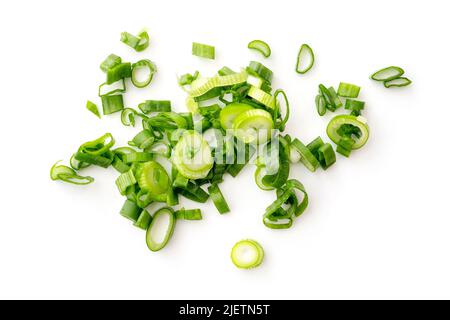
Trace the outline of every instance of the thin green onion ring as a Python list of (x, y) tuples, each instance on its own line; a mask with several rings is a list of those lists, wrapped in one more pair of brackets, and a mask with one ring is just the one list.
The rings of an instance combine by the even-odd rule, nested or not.
[(242, 240), (236, 243), (233, 247), (231, 253), (231, 260), (235, 266), (241, 269), (250, 269), (258, 267), (263, 262), (264, 256), (264, 251), (262, 247), (259, 243), (254, 240)]
[[(297, 57), (296, 68), (296, 72), (300, 74), (304, 74), (308, 72), (313, 67), (315, 60), (315, 56), (313, 51), (311, 47), (307, 44), (302, 44), (299, 50)], [(301, 69), (301, 64), (305, 58), (305, 54), (310, 60), (309, 64), (308, 64), (302, 68)]]
[[(176, 223), (176, 219), (174, 211), (169, 207), (165, 207), (158, 210), (153, 216), (153, 218), (147, 230), (146, 235), (146, 241), (147, 245), (150, 250), (155, 252), (160, 250), (165, 247), (172, 236)], [(167, 215), (169, 219), (169, 223), (164, 231), (164, 238), (160, 242), (155, 239), (153, 233), (154, 229), (158, 226), (158, 221), (165, 215)]]
[[(151, 61), (147, 59), (144, 59), (137, 62), (132, 65), (131, 78), (131, 80), (134, 86), (138, 88), (143, 88), (147, 86), (151, 83), (152, 80), (154, 75), (157, 71), (156, 65)], [(142, 68), (148, 69), (148, 75), (146, 79), (142, 81), (138, 81), (137, 78), (137, 73), (139, 69), (144, 69)]]
[(382, 82), (384, 83), (385, 88), (400, 87), (404, 87), (409, 85), (413, 82), (411, 80), (405, 77), (401, 77), (391, 80)]
[(265, 42), (261, 40), (254, 40), (250, 42), (249, 41), (248, 48), (251, 49), (255, 50), (259, 52), (266, 58), (268, 58), (271, 54), (271, 50), (269, 45)]
[(403, 69), (397, 66), (389, 66), (391, 67), (384, 68), (373, 73), (370, 77), (372, 80), (384, 82), (396, 79), (402, 76), (405, 72)]

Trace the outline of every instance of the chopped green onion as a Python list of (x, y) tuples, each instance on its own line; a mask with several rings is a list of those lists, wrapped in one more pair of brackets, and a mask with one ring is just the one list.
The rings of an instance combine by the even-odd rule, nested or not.
[(225, 66), (221, 68), (218, 72), (219, 75), (222, 76), (229, 75), (237, 73), (235, 72), (229, 68)]
[(315, 59), (314, 53), (310, 46), (307, 44), (302, 44), (299, 50), (299, 52), (297, 58), (296, 68), (296, 72), (300, 74), (304, 74), (306, 73), (313, 67)]
[(104, 115), (108, 115), (123, 110), (124, 108), (123, 96), (120, 94), (116, 95), (111, 95), (103, 96), (101, 97), (103, 112)]
[(86, 104), (86, 108), (95, 115), (99, 118), (101, 118), (101, 116), (99, 112), (98, 108), (96, 104), (88, 100)]
[(329, 90), (322, 84), (320, 84), (319, 87), (319, 91), (326, 103), (326, 108), (333, 112), (335, 111), (337, 107), (335, 103), (335, 98), (334, 100), (333, 96)]
[(163, 167), (158, 163), (154, 161), (150, 161), (143, 164), (139, 171), (137, 175), (137, 181), (141, 190), (147, 192), (151, 196), (153, 200), (157, 200), (161, 195), (166, 195), (170, 186), (170, 179), (167, 173)]
[(361, 114), (361, 110), (363, 110), (365, 105), (365, 102), (357, 100), (353, 100), (347, 99), (345, 105), (345, 109), (350, 110), (351, 110), (351, 114), (355, 116), (359, 116)]
[(58, 163), (62, 160), (60, 160), (53, 165), (50, 171), (50, 176), (52, 180), (60, 180), (69, 183), (79, 185), (84, 185), (92, 183), (95, 179), (89, 176), (81, 176), (76, 173), (75, 170), (69, 167), (62, 165), (58, 165)]
[(325, 170), (327, 169), (336, 162), (336, 156), (331, 144), (327, 143), (326, 143), (317, 150), (318, 160), (322, 168)]
[(324, 98), (321, 94), (320, 94), (316, 96), (315, 102), (317, 111), (320, 116), (323, 116), (326, 112), (326, 102)]
[(271, 50), (269, 45), (265, 42), (261, 40), (253, 40), (248, 44), (248, 48), (251, 49), (255, 50), (261, 53), (264, 57), (268, 58), (271, 54)]
[(274, 124), (270, 113), (264, 110), (260, 109), (253, 109), (244, 112), (237, 116), (233, 123), (233, 130), (234, 134), (237, 138), (245, 143), (254, 143), (261, 144), (267, 142), (271, 137), (272, 129), (274, 128)]
[(230, 211), (229, 207), (225, 199), (224, 198), (222, 193), (220, 189), (217, 184), (212, 184), (212, 185), (208, 187), (208, 191), (213, 202), (220, 214), (222, 214), (226, 213)]
[(296, 139), (294, 139), (291, 144), (290, 146), (296, 150), (301, 156), (300, 162), (301, 161), (306, 167), (306, 168), (312, 172), (315, 172), (320, 163), (318, 161), (311, 152), (300, 140)]
[[(246, 82), (248, 76), (247, 72), (243, 71), (241, 72), (223, 76), (217, 75), (213, 77), (209, 78), (200, 78), (192, 82), (189, 94), (191, 97), (196, 98), (197, 101), (203, 101), (208, 100), (212, 98), (220, 96), (221, 92), (221, 89), (217, 89), (216, 88), (235, 85)], [(210, 91), (214, 93), (215, 94), (211, 94)], [(212, 91), (215, 88), (217, 90)]]
[(215, 47), (210, 45), (202, 44), (194, 42), (192, 45), (192, 55), (193, 55), (204, 58), (211, 59), (215, 59)]
[(134, 226), (144, 230), (147, 230), (152, 221), (152, 217), (147, 210), (143, 209), (139, 215), (139, 217), (135, 223), (134, 222)]
[(134, 49), (135, 51), (140, 52), (144, 50), (148, 47), (149, 43), (149, 36), (147, 32), (146, 31), (142, 31), (136, 36), (133, 35), (127, 32), (122, 32), (120, 41)]
[(90, 166), (90, 164), (89, 163), (85, 163), (77, 160), (76, 158), (75, 160), (75, 154), (73, 154), (70, 159), (70, 166), (75, 170), (79, 170)]
[[(157, 71), (156, 65), (151, 61), (147, 59), (144, 59), (137, 62), (132, 65), (131, 80), (134, 86), (138, 88), (143, 88), (147, 86), (151, 83), (152, 80), (154, 75)], [(138, 75), (137, 75), (142, 69), (147, 70), (148, 74), (144, 80), (143, 81), (139, 81), (138, 79)]]
[(360, 117), (349, 115), (338, 115), (332, 119), (329, 123), (327, 127), (327, 135), (334, 143), (339, 144), (342, 136), (339, 131), (344, 125), (349, 125), (352, 130), (354, 126), (358, 130), (359, 136), (355, 136), (355, 142), (352, 147), (352, 149), (357, 149), (362, 147), (367, 141), (369, 137), (369, 128), (365, 123), (361, 121)]
[(186, 188), (179, 189), (179, 193), (185, 197), (193, 201), (195, 201), (201, 203), (205, 203), (209, 198), (209, 194), (203, 190), (200, 186), (193, 182), (189, 182)]
[(328, 89), (328, 93), (329, 92), (333, 102), (334, 102), (334, 107), (335, 105), (336, 109), (342, 107), (343, 105), (343, 104), (340, 98), (336, 92), (336, 91), (333, 87), (329, 87)]
[(138, 114), (137, 111), (131, 108), (126, 108), (122, 110), (121, 117), (121, 121), (123, 125), (128, 126), (135, 126), (135, 116)]
[(263, 179), (267, 174), (267, 170), (265, 166), (258, 166), (254, 174), (255, 182), (260, 189), (267, 191), (274, 190), (275, 188), (274, 186), (266, 184)]
[(146, 101), (138, 105), (138, 108), (145, 114), (151, 113), (154, 112), (170, 112), (171, 110), (171, 101), (167, 100), (146, 100)]
[(111, 84), (104, 83), (99, 86), (98, 91), (98, 96), (100, 97), (108, 95), (112, 95), (118, 93), (125, 93), (126, 91), (125, 79), (121, 79)]
[(153, 218), (147, 230), (146, 237), (146, 241), (148, 248), (152, 251), (158, 251), (165, 247), (170, 239), (173, 233), (175, 227), (176, 221), (174, 210), (168, 207), (165, 207), (158, 210), (153, 216)]
[(114, 159), (114, 153), (113, 153), (109, 151), (106, 152), (101, 155), (97, 155), (81, 152), (83, 151), (79, 151), (75, 153), (74, 158), (75, 159), (80, 162), (94, 165), (99, 166), (104, 168), (108, 168), (112, 163)]
[(128, 63), (121, 63), (107, 70), (107, 75), (106, 84), (111, 84), (118, 81), (126, 78), (130, 78), (132, 74), (132, 70), (131, 63), (126, 62)]
[(139, 216), (141, 212), (141, 208), (133, 201), (127, 199), (124, 203), (120, 211), (120, 214), (124, 217), (136, 223), (138, 220)]
[(257, 242), (253, 240), (242, 240), (235, 244), (232, 249), (231, 254), (231, 259), (234, 265), (239, 268), (244, 269), (251, 269), (259, 266), (263, 262), (264, 256), (264, 251), (261, 245)]
[(375, 80), (376, 81), (381, 81), (383, 82), (393, 80), (398, 78), (402, 76), (405, 72), (402, 68), (395, 66), (391, 66), (386, 68), (385, 68), (378, 71), (371, 75), (371, 79)]
[(120, 57), (114, 54), (110, 54), (100, 65), (100, 69), (104, 72), (106, 73), (108, 70), (120, 64), (121, 64), (122, 60)]
[(338, 90), (338, 95), (342, 97), (353, 98), (357, 98), (359, 95), (360, 91), (360, 87), (353, 84), (345, 83), (341, 82), (339, 85)]
[(131, 153), (123, 155), (123, 162), (127, 164), (131, 163), (140, 162), (145, 162), (149, 161), (153, 159), (153, 155), (151, 153), (145, 152), (133, 152), (135, 153)]
[(410, 85), (412, 82), (411, 80), (405, 77), (400, 77), (389, 81), (385, 81), (383, 85), (387, 88), (396, 87), (402, 87)]
[(241, 114), (246, 111), (254, 109), (250, 105), (242, 103), (232, 103), (221, 109), (219, 117), (222, 128), (226, 130), (228, 129), (232, 129), (233, 127), (234, 120)]
[(189, 220), (202, 220), (202, 216), (201, 211), (200, 209), (193, 209), (187, 210), (183, 208), (181, 208), (175, 212), (176, 219)]
[(270, 83), (272, 79), (273, 73), (273, 72), (262, 64), (258, 62), (254, 61), (251, 61), (249, 65), (246, 69), (248, 73), (261, 78)]
[[(290, 115), (290, 108), (288, 99), (286, 93), (281, 89), (277, 89), (274, 94), (274, 98), (276, 102), (276, 106), (275, 110), (277, 115), (273, 118), (277, 119), (279, 113), (281, 119), (276, 124), (276, 128), (280, 130), (280, 131), (284, 131), (285, 127)], [(286, 109), (284, 117), (282, 116), (280, 108), (280, 103), (279, 103), (277, 98), (280, 93), (283, 97), (285, 104), (285, 109)]]
[(152, 146), (155, 140), (155, 137), (151, 131), (149, 130), (144, 129), (135, 136), (132, 140), (133, 144), (140, 149), (146, 149)]
[(253, 86), (251, 86), (247, 94), (250, 97), (254, 99), (258, 102), (267, 107), (270, 109), (275, 109), (276, 107), (276, 101), (273, 96), (258, 88)]
[(134, 175), (133, 170), (129, 169), (127, 172), (123, 173), (117, 178), (115, 182), (118, 188), (121, 195), (125, 195), (128, 187), (133, 186), (137, 182)]

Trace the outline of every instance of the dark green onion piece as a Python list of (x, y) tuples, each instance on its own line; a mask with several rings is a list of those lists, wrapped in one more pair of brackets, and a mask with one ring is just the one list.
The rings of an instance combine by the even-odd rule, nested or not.
[(192, 75), (188, 73), (181, 76), (178, 80), (178, 84), (181, 86), (189, 85), (198, 78), (199, 74), (199, 72), (198, 71), (194, 71), (196, 72)]
[(120, 64), (122, 61), (120, 57), (114, 54), (110, 54), (100, 65), (100, 69), (104, 72), (106, 73), (108, 70)]
[(346, 157), (349, 157), (351, 153), (353, 146), (355, 143), (355, 142), (351, 137), (345, 136), (341, 138), (337, 145), (336, 152), (337, 152)]
[(291, 144), (291, 148), (293, 148), (301, 155), (301, 159), (300, 160), (306, 167), (306, 168), (312, 172), (315, 172), (319, 164), (318, 160), (316, 158), (311, 152), (300, 140), (296, 139), (294, 139)]
[(78, 152), (75, 153), (74, 158), (78, 161), (83, 163), (87, 163), (93, 165), (99, 166), (104, 168), (108, 168), (112, 163), (114, 159), (114, 153), (113, 153), (109, 151), (104, 153), (100, 155), (95, 155), (78, 151)]
[(76, 173), (75, 170), (67, 166), (57, 164), (61, 161), (57, 161), (52, 167), (50, 171), (50, 176), (52, 180), (60, 180), (69, 183), (79, 185), (84, 185), (92, 183), (95, 179), (89, 176), (81, 176)]
[(389, 81), (385, 81), (383, 85), (387, 88), (396, 87), (404, 87), (409, 85), (413, 82), (411, 80), (405, 77), (400, 77)]
[(222, 214), (226, 213), (230, 211), (229, 207), (220, 190), (217, 184), (214, 184), (208, 187), (208, 191), (212, 200), (218, 211)]
[(253, 40), (248, 44), (248, 48), (251, 49), (255, 50), (261, 53), (264, 57), (268, 58), (271, 54), (271, 50), (269, 45), (265, 42), (261, 40)]
[(138, 105), (138, 108), (145, 114), (151, 113), (154, 112), (170, 112), (171, 110), (171, 101), (167, 100), (146, 100), (146, 101)]
[(381, 81), (383, 82), (393, 80), (398, 78), (402, 76), (405, 72), (402, 68), (395, 66), (389, 66), (391, 67), (384, 68), (372, 74), (370, 78), (376, 81)]
[(121, 117), (121, 121), (123, 125), (128, 126), (135, 126), (135, 116), (138, 114), (137, 111), (131, 108), (126, 108), (122, 110)]
[(199, 202), (200, 203), (204, 203), (208, 200), (209, 196), (210, 195), (201, 188), (201, 187), (196, 184), (192, 182), (189, 182), (187, 187), (182, 189), (179, 189), (179, 193), (185, 197), (193, 201)]
[(192, 55), (193, 55), (204, 58), (211, 59), (215, 59), (215, 47), (209, 45), (193, 42), (192, 47)]
[(315, 101), (317, 111), (320, 116), (323, 116), (326, 112), (326, 102), (324, 98), (321, 94), (320, 94), (316, 96)]
[(79, 151), (93, 155), (101, 155), (110, 150), (111, 147), (115, 144), (115, 140), (111, 133), (107, 133), (94, 140), (90, 141), (84, 143), (80, 146)]
[(174, 206), (179, 204), (179, 200), (178, 195), (173, 188), (169, 188), (168, 192), (167, 193), (167, 197), (166, 202), (168, 206)]
[(336, 108), (336, 109), (342, 107), (343, 105), (343, 104), (340, 98), (337, 94), (336, 90), (332, 87), (330, 87), (329, 86), (328, 91), (330, 94)]
[[(290, 115), (290, 107), (288, 99), (286, 94), (283, 89), (279, 89), (275, 91), (274, 95), (273, 95), (276, 102), (276, 113), (277, 113), (276, 117), (277, 119), (279, 113), (281, 119), (276, 124), (276, 128), (280, 130), (280, 131), (284, 131), (285, 127)], [(284, 117), (282, 116), (280, 108), (280, 104), (277, 98), (281, 94), (285, 103), (285, 109), (286, 109)]]
[(194, 209), (186, 210), (185, 208), (181, 208), (181, 209), (175, 212), (176, 219), (193, 220), (202, 220), (202, 216), (201, 211), (200, 209)]
[(231, 75), (236, 73), (236, 72), (229, 68), (225, 66), (221, 68), (218, 72), (219, 75), (222, 76)]
[(317, 150), (318, 158), (317, 158), (322, 168), (325, 170), (327, 169), (336, 162), (336, 157), (335, 153), (331, 144), (327, 143), (323, 145)]
[(79, 170), (90, 166), (90, 164), (88, 163), (81, 162), (75, 159), (75, 154), (73, 154), (70, 159), (70, 166), (75, 170)]
[(131, 63), (126, 62), (128, 63), (121, 63), (107, 70), (107, 73), (106, 84), (111, 84), (125, 78), (130, 78), (132, 74), (132, 70)]
[(139, 215), (139, 217), (135, 223), (134, 222), (134, 226), (144, 230), (147, 230), (152, 221), (152, 217), (147, 210), (143, 209)]
[(136, 179), (132, 170), (131, 169), (126, 172), (121, 174), (116, 180), (115, 182), (118, 188), (121, 195), (125, 195), (128, 187), (132, 186), (137, 183)]
[(123, 96), (120, 94), (116, 95), (111, 95), (103, 96), (101, 97), (103, 112), (104, 115), (108, 115), (123, 110), (124, 108)]
[(353, 84), (351, 84), (342, 82), (339, 84), (338, 91), (338, 95), (342, 97), (351, 98), (357, 98), (359, 95), (360, 91), (360, 87)]
[[(297, 58), (296, 68), (296, 72), (300, 74), (304, 74), (306, 73), (313, 67), (315, 59), (314, 53), (310, 46), (307, 44), (302, 44), (299, 50), (299, 52)], [(305, 63), (306, 60), (306, 64), (303, 64)]]
[(144, 50), (148, 47), (149, 43), (149, 36), (147, 32), (146, 31), (142, 31), (136, 36), (133, 35), (127, 32), (122, 32), (120, 41), (134, 49), (136, 50), (134, 51), (140, 52)]
[(96, 104), (88, 100), (86, 104), (86, 108), (95, 115), (99, 118), (101, 118), (101, 116), (99, 112), (98, 108)]
[(320, 84), (319, 87), (319, 91), (326, 103), (326, 108), (333, 112), (335, 111), (337, 107), (336, 108), (335, 100), (329, 90), (322, 84)]
[[(156, 65), (151, 61), (147, 59), (144, 59), (137, 62), (132, 65), (131, 80), (135, 87), (139, 88), (143, 88), (147, 86), (151, 83), (152, 80), (154, 75), (157, 71)], [(137, 73), (138, 73), (140, 69), (147, 69), (148, 73), (148, 74), (145, 80), (141, 81), (140, 82), (137, 78)]]
[(353, 100), (347, 99), (345, 105), (345, 109), (350, 110), (352, 115), (357, 116), (361, 115), (361, 110), (363, 110), (365, 105), (365, 102), (357, 100)]
[(132, 201), (127, 199), (124, 203), (120, 211), (120, 214), (124, 217), (136, 223), (139, 217), (141, 210), (141, 209), (136, 203)]

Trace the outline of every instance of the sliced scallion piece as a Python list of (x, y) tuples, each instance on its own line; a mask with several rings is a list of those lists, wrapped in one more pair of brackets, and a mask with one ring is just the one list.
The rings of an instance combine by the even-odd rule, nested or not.
[(184, 208), (181, 208), (175, 212), (176, 219), (187, 220), (202, 220), (202, 216), (201, 211), (200, 209), (192, 209), (188, 210)]
[(114, 54), (110, 54), (100, 65), (100, 69), (104, 72), (106, 73), (107, 71), (113, 67), (114, 67), (121, 63), (122, 61), (121, 57), (118, 56)]
[[(339, 144), (339, 143), (343, 136), (347, 134), (347, 131), (354, 138), (355, 142), (352, 147), (352, 149), (358, 149), (362, 147), (367, 141), (369, 137), (369, 127), (365, 123), (361, 121), (360, 117), (349, 115), (339, 115), (331, 119), (327, 127), (327, 135), (334, 143)], [(345, 132), (342, 128), (348, 128)]]
[(318, 161), (311, 152), (300, 140), (296, 139), (294, 139), (291, 144), (291, 148), (293, 148), (301, 155), (301, 159), (300, 160), (306, 167), (306, 168), (312, 172), (315, 172), (318, 166), (319, 166), (319, 162)]
[(104, 83), (99, 86), (98, 91), (98, 96), (100, 97), (108, 95), (111, 95), (119, 93), (125, 93), (126, 91), (126, 87), (124, 79), (121, 79), (111, 84)]
[(133, 225), (141, 229), (146, 230), (147, 230), (152, 221), (152, 217), (148, 211), (144, 209), (143, 209), (139, 215), (139, 217), (135, 223)]
[(404, 87), (409, 85), (413, 82), (411, 80), (405, 77), (400, 77), (395, 79), (383, 82), (383, 83), (386, 88), (397, 87)]
[(245, 143), (254, 143), (261, 144), (267, 142), (271, 137), (272, 129), (274, 128), (274, 124), (270, 113), (264, 110), (260, 109), (253, 109), (244, 112), (237, 116), (233, 123), (233, 130), (234, 134), (237, 138)]
[(144, 50), (148, 47), (149, 43), (149, 36), (146, 30), (140, 32), (137, 36), (135, 36), (127, 32), (122, 32), (120, 41), (134, 49), (135, 51), (140, 52)]
[(269, 45), (265, 42), (261, 40), (253, 40), (248, 44), (248, 48), (251, 49), (255, 50), (261, 53), (264, 57), (268, 58), (271, 54), (271, 50)]
[(315, 59), (314, 53), (310, 46), (307, 44), (302, 44), (299, 50), (299, 52), (297, 58), (296, 68), (296, 72), (300, 74), (304, 74), (306, 73), (313, 67)]
[(50, 171), (50, 176), (52, 180), (60, 180), (69, 183), (79, 185), (84, 185), (92, 183), (95, 179), (89, 176), (81, 176), (77, 174), (75, 170), (67, 166), (63, 165), (58, 165), (58, 163), (62, 160), (60, 160), (53, 165)]
[(402, 76), (405, 72), (402, 68), (395, 66), (389, 66), (391, 67), (384, 68), (378, 71), (371, 75), (371, 79), (375, 80), (376, 81), (381, 81), (383, 82), (393, 80), (398, 78)]
[(351, 115), (358, 116), (361, 114), (361, 110), (363, 110), (365, 105), (365, 102), (357, 100), (353, 100), (347, 99), (345, 105), (345, 109), (351, 110)]
[(244, 269), (251, 269), (259, 266), (263, 262), (264, 256), (264, 251), (261, 245), (257, 242), (253, 240), (241, 240), (233, 246), (231, 253), (231, 259), (234, 265), (239, 268)]
[(145, 114), (151, 113), (154, 112), (170, 112), (171, 110), (171, 101), (167, 100), (146, 100), (146, 101), (138, 105), (138, 108)]
[(99, 118), (101, 118), (101, 117), (100, 113), (96, 104), (88, 100), (86, 104), (86, 108), (95, 115)]
[(121, 121), (123, 125), (128, 126), (135, 126), (135, 116), (138, 114), (137, 111), (131, 108), (126, 108), (122, 110), (121, 117)]
[(204, 58), (211, 59), (215, 59), (215, 47), (213, 46), (208, 45), (194, 42), (192, 44), (192, 55), (193, 55)]
[(317, 111), (320, 116), (323, 116), (326, 112), (326, 102), (324, 98), (321, 94), (320, 94), (316, 96), (315, 102)]
[(103, 112), (104, 115), (108, 115), (113, 113), (118, 112), (124, 109), (124, 104), (123, 97), (120, 93), (116, 95), (106, 95), (101, 97)]
[[(132, 65), (131, 80), (135, 87), (139, 88), (143, 88), (147, 86), (151, 83), (152, 80), (154, 75), (157, 71), (156, 65), (151, 61), (147, 59), (144, 59), (137, 62)], [(142, 81), (138, 79), (138, 73), (143, 71), (147, 72), (147, 74), (144, 80), (142, 80)]]
[(134, 201), (127, 199), (124, 203), (120, 211), (120, 214), (124, 217), (136, 223), (138, 219), (141, 212), (141, 209)]
[(126, 78), (130, 78), (132, 74), (132, 70), (131, 63), (125, 62), (127, 63), (121, 63), (107, 70), (107, 74), (106, 83), (107, 84), (109, 85), (118, 81)]
[(222, 193), (220, 189), (217, 184), (212, 184), (212, 185), (208, 187), (208, 191), (213, 202), (220, 214), (222, 214), (226, 213), (230, 211), (229, 207), (225, 199), (224, 198)]
[(351, 98), (357, 98), (359, 95), (360, 91), (360, 87), (356, 85), (342, 82), (339, 85), (337, 94), (342, 97)]
[(173, 233), (176, 223), (176, 219), (174, 211), (169, 207), (165, 207), (158, 210), (153, 216), (153, 218), (147, 230), (146, 237), (146, 241), (148, 248), (152, 251), (158, 251), (165, 247), (170, 239)]
[(127, 172), (123, 173), (117, 178), (115, 182), (118, 188), (121, 195), (125, 195), (128, 187), (133, 186), (137, 182), (134, 175), (133, 170), (129, 169)]

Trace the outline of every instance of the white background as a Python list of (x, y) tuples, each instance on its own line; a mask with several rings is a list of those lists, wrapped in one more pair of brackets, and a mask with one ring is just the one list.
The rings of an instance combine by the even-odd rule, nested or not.
[[(89, 298), (198, 299), (401, 298), (450, 298), (450, 277), (449, 142), (448, 138), (450, 49), (448, 35), (450, 29), (448, 1), (178, 1), (16, 1), (3, 1), (0, 6), (1, 60), (1, 117), (0, 298)], [(158, 73), (150, 87), (141, 90), (130, 89), (126, 97), (126, 105), (133, 108), (144, 99), (171, 99), (177, 111), (184, 110), (185, 94), (177, 86), (175, 75), (200, 69), (206, 76), (224, 65), (237, 69), (260, 57), (246, 48), (248, 41), (259, 38), (268, 41), (273, 55), (263, 62), (275, 71), (274, 87), (285, 88), (293, 108), (287, 131), (307, 143), (320, 134), (326, 140), (325, 128), (330, 117), (319, 118), (313, 105), (318, 83), (337, 86), (342, 80), (361, 85), (371, 132), (369, 143), (348, 159), (338, 156), (338, 162), (327, 171), (309, 172), (301, 165), (294, 166), (291, 175), (304, 183), (310, 195), (310, 207), (289, 231), (268, 230), (260, 221), (264, 210), (274, 199), (274, 195), (258, 189), (253, 180), (254, 168), (249, 166), (237, 179), (227, 177), (222, 190), (232, 209), (231, 213), (220, 216), (211, 203), (202, 206), (205, 220), (198, 222), (179, 221), (170, 244), (162, 252), (152, 253), (146, 247), (143, 233), (118, 214), (123, 201), (114, 184), (117, 175), (112, 169), (88, 168), (85, 173), (96, 177), (95, 184), (79, 187), (49, 180), (49, 169), (56, 160), (69, 158), (79, 144), (97, 137), (111, 131), (122, 146), (139, 130), (121, 126), (118, 114), (98, 120), (84, 108), (87, 99), (96, 99), (96, 91), (104, 76), (97, 66), (110, 53), (115, 53), (130, 61), (148, 57), (158, 65)], [(232, 244), (243, 238), (255, 238), (265, 247), (266, 261), (259, 269), (248, 271), (237, 270), (228, 259)], [(401, 65), (415, 84), (407, 88), (390, 90), (368, 79), (371, 72), (389, 65)], [(135, 53), (119, 41), (120, 31), (136, 32), (147, 26), (152, 42), (145, 52)], [(316, 66), (306, 76), (294, 73), (296, 54), (301, 43), (310, 43), (316, 54)], [(216, 61), (203, 61), (190, 54), (192, 40), (216, 45)], [(183, 201), (186, 207), (198, 207), (193, 203)]]

